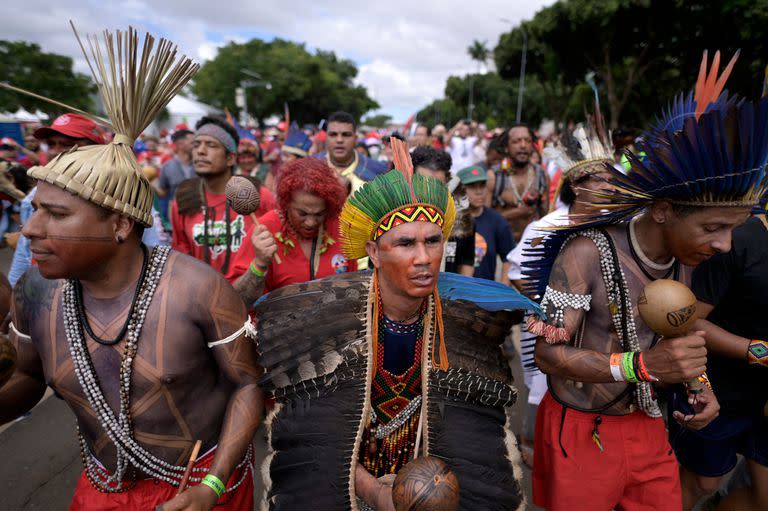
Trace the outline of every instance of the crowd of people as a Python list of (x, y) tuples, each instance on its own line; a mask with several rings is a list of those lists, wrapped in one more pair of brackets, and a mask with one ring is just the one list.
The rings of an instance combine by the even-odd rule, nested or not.
[[(683, 96), (638, 138), (610, 137), (597, 106), (588, 119), (546, 135), (522, 124), (493, 129), (465, 119), (450, 128), (417, 124), (396, 130), (366, 129), (348, 112), (332, 112), (320, 124), (302, 128), (286, 120), (264, 130), (240, 126), (230, 118), (210, 116), (156, 135), (146, 132), (147, 112), (167, 102), (192, 74), (171, 73), (145, 95), (153, 100), (127, 114), (115, 100), (129, 84), (96, 77), (113, 96), (105, 102), (111, 130), (84, 114), (67, 112), (20, 140), (1, 140), (4, 242), (15, 250), (4, 293), (13, 295), (8, 330), (15, 355), (14, 372), (0, 389), (0, 424), (28, 413), (50, 385), (76, 414), (84, 467), (70, 509), (253, 509), (254, 462), (262, 466), (266, 509), (395, 509), (391, 488), (394, 477), (418, 455), (442, 459), (458, 478), (460, 509), (524, 509), (520, 463), (532, 468), (534, 504), (545, 509), (690, 510), (705, 500), (712, 509), (766, 509), (768, 494), (768, 332), (759, 318), (766, 296), (768, 229), (764, 208), (768, 182), (768, 99), (736, 102), (722, 90), (735, 60), (719, 75), (719, 56), (710, 70), (706, 56), (692, 95)], [(637, 312), (647, 284), (668, 278), (691, 287), (698, 303), (670, 312), (677, 321), (697, 320), (684, 334), (661, 339)], [(229, 188), (239, 175), (259, 197), (252, 213), (243, 214)], [(528, 400), (516, 405), (510, 365), (522, 364)], [(268, 430), (266, 459), (254, 459), (252, 440), (261, 423)], [(509, 418), (514, 404), (525, 417), (522, 431), (512, 431)], [(126, 65), (135, 83), (144, 83), (146, 67)], [(742, 475), (722, 482), (742, 457)]]

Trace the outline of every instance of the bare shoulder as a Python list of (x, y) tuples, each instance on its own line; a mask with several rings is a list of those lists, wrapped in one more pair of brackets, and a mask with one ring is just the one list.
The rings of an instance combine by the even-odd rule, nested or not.
[(560, 291), (575, 293), (587, 293), (594, 286), (596, 278), (600, 273), (599, 252), (594, 242), (590, 238), (583, 236), (574, 236), (563, 248), (555, 261), (550, 275), (549, 286)]
[(19, 331), (29, 332), (32, 324), (44, 316), (50, 314), (55, 290), (62, 284), (61, 280), (50, 280), (43, 277), (37, 267), (33, 266), (18, 280), (13, 290), (13, 308), (14, 314), (13, 321)]
[[(214, 328), (218, 330), (228, 323), (241, 325), (247, 315), (247, 311), (240, 296), (223, 276), (217, 271), (205, 263), (185, 254), (173, 250), (168, 259), (164, 278), (172, 279), (174, 291), (174, 296), (179, 303), (183, 305), (187, 314), (206, 331), (212, 322), (217, 324)], [(224, 330), (230, 330), (227, 326)]]

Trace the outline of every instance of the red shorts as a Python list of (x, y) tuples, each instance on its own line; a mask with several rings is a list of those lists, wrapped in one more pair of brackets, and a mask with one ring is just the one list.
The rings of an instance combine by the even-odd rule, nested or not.
[[(69, 511), (154, 511), (156, 507), (176, 497), (177, 488), (165, 482), (154, 479), (146, 479), (138, 480), (132, 489), (117, 493), (103, 493), (92, 486), (84, 472), (78, 481)], [(250, 461), (241, 468), (234, 471), (227, 484), (228, 489), (243, 478), (242, 482), (234, 492), (225, 493), (221, 498), (215, 509), (225, 511), (253, 510), (254, 500), (253, 470)], [(194, 467), (209, 468), (216, 453), (215, 449), (197, 460)]]
[(600, 450), (592, 438), (596, 415), (567, 408), (563, 417), (563, 407), (547, 392), (538, 409), (536, 422), (533, 479), (533, 504), (549, 511), (569, 510), (622, 511), (658, 510), (681, 511), (682, 500), (677, 461), (667, 440), (667, 433), (663, 419), (654, 419), (639, 411), (623, 416), (602, 416), (598, 430), (604, 451)]

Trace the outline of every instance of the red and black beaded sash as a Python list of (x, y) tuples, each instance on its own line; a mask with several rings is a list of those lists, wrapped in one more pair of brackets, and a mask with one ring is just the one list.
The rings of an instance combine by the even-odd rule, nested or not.
[(384, 341), (390, 336), (413, 336), (415, 339), (413, 363), (401, 374), (393, 374), (384, 367), (384, 353), (386, 342), (379, 342), (376, 355), (376, 368), (371, 387), (371, 418), (369, 426), (365, 428), (360, 458), (365, 468), (376, 477), (388, 474), (396, 474), (413, 456), (418, 426), (421, 397), (421, 379), (422, 375), (421, 358), (423, 335), (423, 320), (426, 308), (422, 307), (417, 321), (408, 325), (397, 323), (383, 316), (381, 307), (379, 307), (379, 340)]

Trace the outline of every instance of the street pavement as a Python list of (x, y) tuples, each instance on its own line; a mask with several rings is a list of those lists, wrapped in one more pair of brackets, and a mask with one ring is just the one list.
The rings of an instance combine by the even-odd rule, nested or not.
[[(48, 392), (45, 398), (32, 411), (31, 415), (19, 421), (0, 427), (0, 511), (66, 511), (77, 480), (82, 470), (82, 463), (76, 438), (74, 417), (64, 402)], [(515, 431), (520, 431), (523, 413), (527, 399), (520, 366), (518, 362), (513, 364), (513, 371), (519, 392), (518, 403), (514, 406), (513, 427)], [(263, 429), (261, 427), (254, 442), (257, 467), (265, 452)], [(12, 255), (8, 248), (0, 250), (0, 267), (7, 273)], [(263, 488), (257, 471), (255, 494), (257, 504), (262, 500)], [(525, 487), (530, 503), (530, 470), (524, 467)]]

